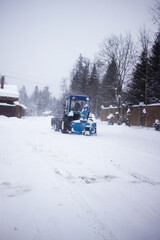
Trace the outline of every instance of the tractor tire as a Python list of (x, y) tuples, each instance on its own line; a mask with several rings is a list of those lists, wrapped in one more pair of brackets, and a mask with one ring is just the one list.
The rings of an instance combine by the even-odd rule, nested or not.
[(61, 127), (61, 131), (62, 133), (66, 133), (65, 125), (65, 121), (62, 119)]
[(68, 133), (69, 132), (71, 127), (70, 128), (70, 123), (69, 119), (65, 116), (66, 117), (63, 117), (61, 125), (61, 129), (62, 133)]

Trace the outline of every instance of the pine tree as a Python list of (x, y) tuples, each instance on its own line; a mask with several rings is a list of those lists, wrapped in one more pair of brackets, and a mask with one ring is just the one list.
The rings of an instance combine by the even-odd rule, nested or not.
[(90, 95), (91, 99), (92, 111), (97, 117), (99, 114), (98, 110), (99, 104), (99, 78), (96, 67), (96, 64), (94, 63), (91, 73), (88, 83), (88, 95)]
[(84, 95), (88, 95), (89, 92), (88, 89), (90, 75), (89, 66), (90, 68), (90, 63), (89, 61), (85, 61), (84, 64), (82, 76), (82, 80), (80, 86), (80, 92)]
[(120, 91), (120, 86), (119, 86), (117, 66), (114, 58), (112, 58), (112, 60), (110, 64), (109, 64), (107, 69), (106, 74), (105, 74), (101, 84), (101, 90), (102, 104), (105, 104), (105, 106), (114, 105), (116, 105), (116, 99), (117, 91)]
[(72, 76), (71, 85), (70, 87), (72, 92), (75, 93), (79, 92), (80, 90), (80, 83), (82, 78), (83, 66), (83, 59), (82, 55), (80, 55), (77, 61), (77, 63), (74, 69), (73, 68)]
[(38, 87), (39, 86), (35, 86), (35, 88), (31, 96), (30, 100), (31, 110), (30, 108), (31, 112), (31, 115), (37, 115), (38, 113), (38, 106), (40, 95), (40, 91)]
[(39, 116), (41, 116), (44, 110), (43, 105), (42, 93), (41, 89), (39, 92), (39, 96), (36, 108), (37, 114)]
[(144, 48), (141, 54), (140, 58), (139, 63), (137, 63), (134, 71), (133, 72), (132, 81), (129, 85), (128, 96), (128, 101), (132, 104), (138, 104), (141, 102), (147, 103), (146, 94), (146, 82), (148, 78), (148, 73), (147, 68), (149, 71), (148, 58), (148, 52), (147, 48)]
[(38, 102), (39, 94), (39, 90), (38, 86), (35, 86), (35, 88), (32, 95), (31, 96), (31, 100), (33, 103), (37, 103)]
[(49, 87), (47, 86), (45, 87), (44, 88), (42, 92), (42, 97), (41, 95), (42, 99), (42, 111), (44, 112), (50, 110), (49, 108), (50, 108), (49, 104), (50, 106), (50, 95), (51, 95), (49, 91)]
[(159, 32), (156, 37), (154, 44), (152, 48), (152, 51), (151, 56), (149, 60), (150, 66), (150, 71), (148, 84), (149, 92), (149, 102), (152, 103), (160, 102), (160, 32)]
[(75, 67), (72, 72), (71, 77), (71, 83), (70, 88), (72, 93), (79, 94), (86, 94), (87, 90), (87, 87), (89, 75), (89, 60), (85, 59), (80, 53), (80, 55), (78, 59)]
[(21, 103), (28, 107), (29, 105), (29, 99), (27, 94), (26, 87), (24, 86), (20, 89), (19, 94), (19, 99)]

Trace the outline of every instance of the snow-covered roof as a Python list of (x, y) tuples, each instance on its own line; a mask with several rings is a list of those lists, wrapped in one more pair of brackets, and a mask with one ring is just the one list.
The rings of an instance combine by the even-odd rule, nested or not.
[(17, 105), (21, 107), (26, 110), (28, 109), (25, 105), (17, 101), (14, 102), (15, 106)]
[(116, 109), (117, 107), (118, 106), (114, 106), (110, 105), (109, 107), (104, 107), (102, 104), (101, 109)]
[[(104, 110), (102, 109), (106, 110), (104, 109), (111, 109), (109, 108), (115, 109), (118, 107), (116, 106), (104, 107), (102, 104), (101, 109)], [(142, 103), (138, 104), (140, 105), (132, 105), (131, 108), (138, 107), (140, 106), (145, 107), (146, 105), (146, 104)], [(155, 103), (151, 104), (147, 104), (147, 105), (148, 106), (160, 106), (160, 103)]]
[(9, 106), (14, 107), (16, 105), (14, 104), (2, 103), (0, 103), (0, 106), (7, 106), (8, 107)]
[[(130, 106), (133, 108), (134, 107), (139, 107), (140, 106), (145, 107), (146, 105), (146, 104), (142, 103), (138, 105), (134, 105)], [(148, 107), (149, 106), (160, 106), (160, 103), (154, 103), (150, 104), (147, 104)]]
[(3, 103), (0, 102), (0, 106), (13, 106), (11, 107), (19, 106), (26, 110), (28, 109), (25, 105), (21, 104), (17, 101), (16, 100), (13, 104)]
[(10, 85), (6, 84), (5, 83), (4, 88), (0, 88), (0, 97), (7, 97), (18, 98), (19, 96), (18, 89), (16, 85)]

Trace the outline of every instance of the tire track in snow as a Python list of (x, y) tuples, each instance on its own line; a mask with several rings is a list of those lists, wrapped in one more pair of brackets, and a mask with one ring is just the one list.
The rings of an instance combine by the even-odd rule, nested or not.
[(57, 175), (62, 178), (63, 178), (63, 180), (69, 184), (71, 192), (75, 199), (80, 203), (81, 207), (81, 208), (85, 208), (85, 212), (87, 213), (87, 218), (89, 223), (91, 223), (94, 229), (95, 234), (99, 236), (104, 240), (118, 240), (116, 236), (110, 230), (106, 231), (106, 226), (101, 222), (91, 206), (91, 205), (80, 192), (78, 188), (77, 188), (74, 183), (74, 186), (72, 180), (74, 178), (69, 172), (68, 176), (66, 176), (56, 168), (54, 170)]
[(65, 172), (57, 168), (54, 163), (50, 161), (50, 159), (51, 153), (45, 150), (45, 148), (41, 145), (34, 144), (30, 141), (26, 140), (28, 145), (34, 149), (41, 157), (41, 159), (45, 159), (45, 162), (50, 166), (52, 170), (64, 183), (63, 185), (67, 184), (69, 189), (70, 189), (70, 193), (72, 197), (71, 196), (72, 202), (74, 198), (74, 203), (78, 204), (78, 209), (80, 206), (81, 211), (81, 215), (78, 211), (77, 215), (82, 219), (87, 220), (89, 229), (91, 227), (95, 233), (96, 239), (97, 240), (97, 237), (103, 240), (118, 240), (118, 238), (113, 234), (111, 230), (106, 230), (107, 226), (102, 223), (94, 211), (92, 206), (91, 205), (80, 192), (80, 191), (77, 186), (75, 180), (79, 181), (82, 178), (74, 178), (69, 172), (65, 171)]
[[(158, 187), (160, 186), (160, 182), (156, 182), (152, 180), (147, 177), (141, 175), (132, 171), (128, 171), (118, 163), (114, 162), (116, 161), (111, 160), (113, 166), (116, 167), (119, 171), (123, 171), (126, 174), (134, 178), (136, 180), (132, 181), (129, 182), (133, 183), (143, 183)], [(137, 206), (138, 205), (147, 212), (148, 212), (155, 217), (159, 219), (160, 219), (159, 215), (154, 211), (146, 207), (143, 207), (146, 205), (141, 202), (140, 202), (136, 200), (138, 199), (134, 198), (134, 201), (137, 201)]]
[(131, 183), (145, 183), (150, 184), (154, 186), (160, 185), (160, 182), (158, 182), (154, 181), (147, 177), (132, 171), (128, 170), (127, 170), (118, 163), (116, 161), (112, 160), (111, 159), (111, 164), (115, 167), (120, 171), (121, 171), (130, 176), (134, 178), (134, 180), (137, 180), (135, 181), (131, 181)]

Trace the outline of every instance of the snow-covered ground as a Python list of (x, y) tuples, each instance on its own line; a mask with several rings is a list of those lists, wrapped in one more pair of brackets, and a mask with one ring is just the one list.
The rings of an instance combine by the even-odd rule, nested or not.
[(50, 126), (50, 118), (27, 118), (23, 119), (0, 117), (0, 239), (5, 240), (99, 240), (160, 240), (160, 133), (151, 128), (147, 128), (120, 126), (108, 126), (106, 123), (98, 122), (98, 134), (94, 136), (88, 136), (65, 134), (53, 131)]

